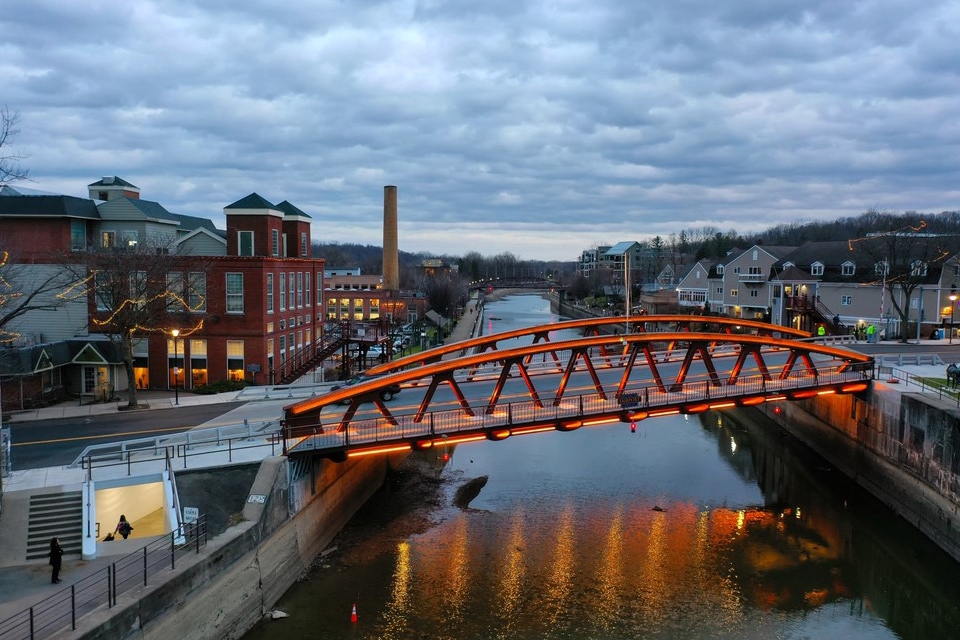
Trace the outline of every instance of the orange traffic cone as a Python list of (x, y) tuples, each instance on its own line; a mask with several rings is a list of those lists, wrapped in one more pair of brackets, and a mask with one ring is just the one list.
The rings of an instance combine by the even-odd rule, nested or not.
[(358, 621), (357, 610), (356, 604), (354, 603), (352, 608), (351, 619), (351, 623), (355, 623)]

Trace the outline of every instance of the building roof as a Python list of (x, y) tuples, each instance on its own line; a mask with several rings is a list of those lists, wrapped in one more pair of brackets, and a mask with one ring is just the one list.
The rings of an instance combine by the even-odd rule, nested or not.
[(270, 209), (275, 210), (277, 207), (258, 194), (254, 192), (243, 198), (223, 208), (226, 209)]
[(287, 215), (298, 217), (310, 218), (310, 216), (292, 204), (285, 200), (278, 204), (274, 207)]
[(108, 186), (113, 187), (130, 187), (128, 188), (139, 190), (139, 187), (128, 182), (117, 176), (105, 176), (100, 180), (88, 185), (88, 187)]
[(636, 241), (623, 241), (614, 245), (604, 252), (604, 255), (613, 256), (618, 256), (623, 255), (639, 246)]
[(90, 199), (61, 195), (55, 196), (15, 195), (0, 197), (0, 216), (16, 217), (51, 218), (78, 218), (94, 220), (100, 220), (100, 216), (95, 203)]

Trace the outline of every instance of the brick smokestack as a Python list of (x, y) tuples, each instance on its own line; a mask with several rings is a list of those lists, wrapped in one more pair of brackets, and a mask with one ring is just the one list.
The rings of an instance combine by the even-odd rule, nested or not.
[(399, 291), (398, 223), (397, 186), (384, 186), (383, 254), (383, 288), (388, 291)]

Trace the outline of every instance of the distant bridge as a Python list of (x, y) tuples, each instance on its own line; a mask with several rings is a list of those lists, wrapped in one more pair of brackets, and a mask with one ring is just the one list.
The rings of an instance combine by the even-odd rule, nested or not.
[(566, 286), (562, 285), (551, 279), (535, 276), (508, 276), (495, 278), (479, 280), (469, 283), (469, 289), (482, 291), (500, 289), (531, 289), (550, 290), (554, 289), (563, 290)]
[[(500, 440), (515, 435), (551, 430), (567, 431), (588, 426), (641, 420), (650, 417), (813, 397), (818, 395), (861, 392), (868, 388), (873, 374), (873, 358), (849, 350), (802, 340), (806, 332), (757, 322), (698, 316), (645, 316), (630, 320), (631, 333), (600, 335), (612, 325), (628, 326), (626, 318), (603, 318), (551, 324), (477, 338), (427, 351), (369, 369), (367, 380), (284, 408), (284, 450), (287, 455), (320, 455), (340, 460), (353, 456), (433, 447), (475, 440)], [(593, 335), (563, 340), (549, 339), (559, 329), (580, 329)], [(399, 386), (403, 391), (390, 402), (391, 391)], [(515, 346), (520, 337), (532, 343)]]

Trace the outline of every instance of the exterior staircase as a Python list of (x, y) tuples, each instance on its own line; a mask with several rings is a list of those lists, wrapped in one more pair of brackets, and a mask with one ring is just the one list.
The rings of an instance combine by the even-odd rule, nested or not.
[(314, 343), (311, 349), (306, 349), (290, 358), (273, 376), (276, 380), (275, 384), (282, 385), (290, 384), (318, 366), (325, 360), (334, 354), (349, 342), (349, 331), (344, 329), (342, 325), (338, 325), (335, 329), (325, 333), (322, 338)]
[(36, 560), (48, 558), (51, 538), (58, 537), (65, 554), (80, 554), (82, 550), (82, 493), (78, 491), (69, 492), (37, 494), (30, 496), (28, 516), (26, 560)]

